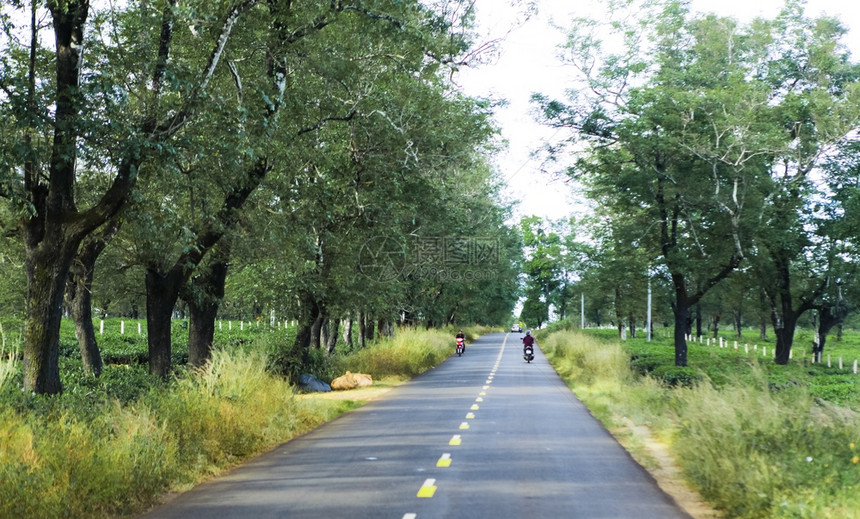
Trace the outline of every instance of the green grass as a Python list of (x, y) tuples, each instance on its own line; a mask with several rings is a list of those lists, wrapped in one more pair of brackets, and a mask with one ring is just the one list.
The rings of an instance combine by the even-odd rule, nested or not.
[[(734, 349), (735, 338), (724, 335), (724, 343), (729, 346), (722, 348), (713, 344), (709, 346), (696, 341), (688, 342), (688, 370), (674, 368), (674, 348), (671, 334), (661, 330), (654, 334), (651, 342), (647, 342), (644, 333), (620, 342), (625, 350), (631, 355), (631, 367), (640, 374), (654, 376), (669, 383), (691, 385), (700, 379), (699, 373), (718, 387), (734, 380), (739, 376), (744, 377), (752, 373), (751, 366), (758, 366), (763, 373), (766, 381), (772, 388), (777, 389), (798, 385), (807, 388), (811, 396), (860, 410), (860, 378), (852, 371), (854, 359), (860, 359), (860, 331), (846, 331), (842, 341), (837, 341), (835, 336), (828, 338), (823, 363), (811, 364), (811, 333), (806, 330), (799, 331), (794, 343), (792, 360), (785, 366), (776, 365), (773, 361), (774, 342), (759, 340), (755, 331), (756, 340), (752, 339), (753, 332), (738, 341), (738, 350)], [(617, 331), (609, 329), (584, 330), (590, 336), (617, 341)], [(838, 368), (838, 357), (843, 357), (843, 368)], [(831, 356), (831, 367), (827, 365), (827, 354)], [(763, 348), (767, 348), (767, 357), (762, 354)], [(747, 344), (750, 351), (744, 351)]]
[[(347, 369), (369, 373), (390, 383), (409, 378), (441, 362), (451, 354), (454, 330), (424, 331), (401, 329), (393, 338), (381, 340), (360, 351), (329, 356), (319, 350), (312, 351), (303, 362), (291, 348), (296, 330), (263, 326), (240, 330), (236, 322), (230, 330), (225, 322), (216, 333), (216, 348), (211, 362), (203, 369), (191, 372), (183, 366), (187, 355), (187, 331), (179, 321), (174, 324), (174, 377), (167, 381), (148, 375), (145, 336), (137, 334), (136, 322), (126, 321), (126, 334), (119, 334), (119, 320), (111, 320), (99, 340), (106, 363), (102, 376), (97, 378), (83, 373), (70, 323), (63, 322), (61, 345), (61, 370), (65, 390), (62, 395), (48, 397), (20, 392), (20, 356), (0, 350), (0, 517), (104, 517), (129, 515), (140, 512), (168, 491), (187, 488), (359, 405), (350, 399), (298, 398), (288, 376), (288, 372), (313, 372), (330, 378)], [(484, 330), (472, 329), (467, 332), (474, 337)], [(21, 338), (7, 335), (11, 344)]]
[(71, 393), (51, 398), (31, 396), (0, 408), (0, 436), (8, 439), (0, 447), (0, 517), (83, 517), (123, 515), (144, 508), (169, 488), (183, 488), (308, 429), (350, 406), (341, 402), (307, 404), (296, 399), (287, 381), (267, 373), (265, 355), (217, 350), (210, 365), (195, 376), (176, 379), (168, 383), (144, 380), (139, 397), (127, 402), (109, 398), (97, 391), (87, 396)]
[(688, 481), (697, 488), (703, 497), (730, 518), (860, 518), (860, 414), (838, 403), (857, 403), (857, 377), (797, 362), (785, 367), (728, 349), (690, 346), (691, 380), (673, 384), (664, 378), (672, 352), (670, 344), (655, 342), (607, 340), (594, 334), (563, 331), (538, 338), (554, 366), (597, 417), (615, 432), (623, 431), (627, 421), (647, 426), (670, 446)]
[(340, 358), (338, 362), (340, 375), (347, 370), (362, 373), (367, 373), (376, 378), (395, 376), (413, 377), (440, 363), (451, 354), (452, 336), (442, 331), (419, 331), (412, 329), (401, 329), (391, 339), (381, 342), (375, 347), (357, 351), (349, 355)]

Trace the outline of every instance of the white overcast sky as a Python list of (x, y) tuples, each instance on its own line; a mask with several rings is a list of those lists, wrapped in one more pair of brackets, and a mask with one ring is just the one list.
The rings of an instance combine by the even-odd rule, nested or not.
[[(579, 211), (576, 197), (565, 178), (540, 172), (541, 164), (529, 158), (530, 152), (540, 147), (542, 141), (563, 139), (564, 135), (536, 124), (529, 112), (529, 97), (536, 92), (560, 96), (565, 88), (567, 71), (556, 58), (557, 47), (563, 40), (563, 33), (552, 25), (566, 27), (571, 16), (596, 16), (603, 11), (600, 0), (537, 0), (538, 14), (511, 31), (505, 39), (499, 57), (493, 63), (460, 72), (456, 79), (469, 95), (507, 98), (508, 106), (497, 111), (496, 117), (509, 144), (508, 150), (497, 157), (497, 168), (506, 181), (509, 196), (520, 201), (514, 217), (535, 214), (546, 218), (559, 219)], [(860, 59), (860, 0), (807, 0), (806, 13), (809, 17), (824, 14), (838, 17), (850, 31), (845, 40), (855, 60)], [(691, 6), (695, 11), (711, 12), (747, 21), (757, 16), (774, 17), (785, 3), (780, 0), (691, 0)], [(503, 35), (511, 26), (516, 25), (516, 0), (476, 0), (478, 19), (484, 30), (495, 36)]]

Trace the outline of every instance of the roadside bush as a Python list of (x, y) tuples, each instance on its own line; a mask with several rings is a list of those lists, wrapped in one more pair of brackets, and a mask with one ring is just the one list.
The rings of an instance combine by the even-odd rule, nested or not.
[(557, 370), (561, 370), (570, 377), (576, 379), (578, 384), (591, 385), (600, 380), (605, 381), (623, 381), (628, 379), (630, 371), (627, 354), (616, 344), (599, 339), (585, 336), (576, 332), (558, 332), (541, 341), (539, 345), (543, 352), (553, 360)]
[(339, 401), (299, 401), (285, 379), (268, 374), (265, 354), (255, 352), (215, 350), (211, 364), (193, 375), (149, 387), (131, 403), (103, 397), (101, 387), (89, 395), (82, 389), (55, 397), (27, 396), (15, 405), (0, 407), (0, 493), (0, 517), (101, 517), (128, 514), (142, 509), (168, 488), (184, 487), (307, 430), (353, 406)]
[(693, 368), (688, 367), (668, 366), (662, 365), (657, 367), (651, 372), (651, 376), (659, 380), (664, 384), (670, 387), (693, 387), (703, 382), (705, 378), (701, 372)]
[(440, 363), (450, 355), (453, 349), (453, 334), (443, 330), (432, 330), (420, 331), (413, 328), (399, 328), (394, 336), (380, 340), (365, 348), (339, 358), (337, 362), (337, 372), (342, 375), (346, 370), (370, 374), (375, 378), (388, 376), (403, 377), (413, 377)]
[(816, 405), (803, 386), (774, 394), (760, 385), (740, 383), (717, 391), (706, 384), (678, 394), (683, 411), (675, 449), (684, 471), (698, 487), (704, 497), (725, 511), (729, 517), (852, 517), (836, 511), (831, 503), (841, 502), (860, 489), (860, 470), (854, 461), (851, 446), (860, 441), (860, 420), (857, 415), (836, 407)]
[(674, 367), (675, 361), (673, 352), (661, 350), (654, 350), (650, 351), (642, 350), (634, 350), (631, 355), (630, 367), (638, 374), (642, 376), (646, 376), (651, 374), (661, 368)]
[[(297, 398), (288, 378), (273, 372), (273, 366), (288, 371), (308, 368), (324, 375), (347, 369), (371, 373), (376, 377), (404, 378), (418, 374), (443, 361), (451, 354), (453, 332), (400, 329), (394, 338), (381, 340), (352, 355), (329, 355), (319, 349), (296, 357), (293, 348), (295, 329), (255, 329), (242, 337), (233, 336), (214, 350), (210, 364), (193, 372), (177, 364), (170, 381), (150, 376), (146, 365), (133, 362), (105, 366), (101, 378), (85, 374), (69, 342), (66, 347), (70, 356), (60, 358), (65, 393), (51, 397), (20, 392), (20, 362), (16, 354), (0, 356), (0, 517), (102, 517), (131, 515), (142, 510), (168, 489), (183, 489), (240, 461), (306, 431), (356, 406), (356, 402), (312, 397)], [(127, 361), (142, 339), (136, 335), (117, 334), (104, 341), (103, 349)], [(276, 364), (269, 355), (280, 355)], [(469, 328), (472, 338), (480, 333)], [(187, 357), (187, 347), (179, 353)]]

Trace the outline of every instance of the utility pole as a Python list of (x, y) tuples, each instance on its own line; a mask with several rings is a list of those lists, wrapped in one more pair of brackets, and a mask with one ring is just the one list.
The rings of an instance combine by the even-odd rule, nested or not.
[(652, 320), (652, 300), (651, 277), (649, 270), (648, 286), (647, 299), (647, 337), (646, 342), (651, 342)]
[(584, 293), (581, 293), (581, 330), (584, 329), (585, 320), (584, 311)]

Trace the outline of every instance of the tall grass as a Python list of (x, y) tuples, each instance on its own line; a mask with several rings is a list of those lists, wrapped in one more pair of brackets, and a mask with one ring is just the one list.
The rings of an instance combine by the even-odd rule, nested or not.
[[(353, 401), (295, 398), (295, 389), (281, 372), (272, 373), (273, 364), (295, 361), (289, 335), (264, 333), (251, 340), (232, 341), (215, 349), (211, 362), (197, 372), (180, 371), (179, 377), (166, 384), (147, 375), (144, 366), (107, 366), (101, 378), (87, 377), (76, 379), (62, 396), (50, 397), (23, 394), (10, 385), (17, 373), (16, 358), (0, 359), (0, 434), (0, 517), (103, 517), (129, 515), (143, 510), (166, 491), (184, 489), (239, 462), (306, 431), (357, 405)], [(452, 354), (454, 330), (422, 331), (401, 328), (395, 337), (383, 339), (352, 355), (319, 358), (320, 368), (333, 372), (346, 369), (370, 373), (376, 378), (409, 378), (436, 365)]]
[(453, 337), (456, 332), (450, 332), (446, 330), (417, 330), (413, 328), (400, 328), (394, 336), (381, 340), (369, 347), (345, 356), (338, 361), (340, 371), (347, 370), (371, 374), (374, 378), (393, 377), (413, 377), (440, 363), (452, 353), (454, 341)]
[(197, 375), (177, 381), (167, 389), (153, 390), (126, 406), (114, 400), (95, 403), (96, 411), (79, 414), (61, 407), (49, 413), (30, 413), (9, 408), (0, 410), (0, 511), (0, 517), (85, 517), (121, 515), (140, 510), (168, 489), (184, 488), (209, 475), (216, 473), (248, 456), (269, 448), (334, 416), (350, 405), (335, 401), (305, 402), (294, 398), (293, 388), (282, 378), (272, 376), (266, 370), (266, 356), (257, 353), (215, 351), (212, 362)]
[(691, 387), (671, 387), (656, 379), (634, 375), (629, 368), (629, 356), (619, 344), (571, 332), (560, 332), (543, 339), (540, 344), (557, 370), (597, 417), (616, 431), (627, 420), (648, 426), (670, 445), (686, 477), (700, 492), (704, 498), (731, 518), (860, 518), (860, 416), (853, 411), (811, 397), (806, 387), (798, 384), (775, 388), (755, 363), (750, 363), (752, 372), (720, 383), (718, 388), (702, 375), (703, 382)]
[(856, 413), (820, 401), (816, 403), (802, 387), (772, 393), (764, 383), (758, 385), (741, 382), (715, 390), (710, 384), (703, 384), (693, 389), (676, 391), (675, 399), (680, 421), (675, 444), (675, 451), (686, 474), (706, 498), (724, 510), (729, 517), (769, 518), (843, 518), (860, 517), (860, 468), (857, 463), (856, 445), (860, 440), (860, 418)]

